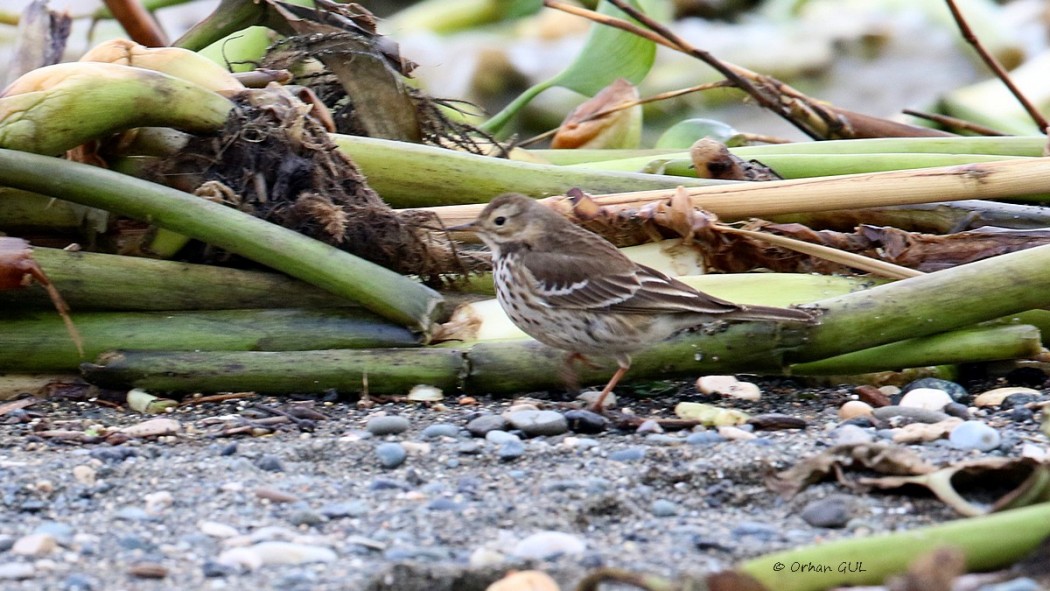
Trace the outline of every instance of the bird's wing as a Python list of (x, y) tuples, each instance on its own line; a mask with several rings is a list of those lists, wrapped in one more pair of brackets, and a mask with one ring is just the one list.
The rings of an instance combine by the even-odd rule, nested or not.
[(532, 277), (534, 294), (551, 307), (583, 309), (599, 309), (642, 314), (681, 313), (719, 314), (738, 310), (739, 306), (697, 291), (685, 284), (648, 267), (635, 264), (625, 257), (589, 256), (559, 252), (531, 252), (524, 254), (524, 266)]

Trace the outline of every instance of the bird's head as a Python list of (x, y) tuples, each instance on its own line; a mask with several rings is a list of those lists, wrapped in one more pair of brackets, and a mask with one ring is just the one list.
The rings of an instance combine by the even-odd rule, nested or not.
[(525, 195), (510, 193), (495, 198), (482, 210), (477, 219), (470, 223), (447, 228), (454, 231), (474, 231), (492, 250), (498, 250), (500, 246), (513, 243), (535, 244), (549, 226), (551, 217), (561, 220), (560, 216)]

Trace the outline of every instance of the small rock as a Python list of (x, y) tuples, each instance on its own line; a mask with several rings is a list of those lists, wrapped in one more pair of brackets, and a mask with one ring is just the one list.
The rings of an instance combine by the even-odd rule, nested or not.
[(474, 550), (470, 555), (468, 562), (472, 569), (482, 569), (495, 566), (501, 564), (506, 560), (506, 556), (500, 552), (491, 548), (479, 547)]
[(261, 470), (271, 472), (285, 472), (285, 468), (280, 458), (273, 454), (263, 454), (255, 461), (254, 465)]
[(899, 406), (903, 407), (924, 409), (938, 411), (942, 410), (946, 405), (954, 402), (950, 395), (946, 392), (942, 390), (931, 388), (914, 388), (906, 392), (899, 402)]
[(556, 581), (544, 572), (536, 570), (528, 570), (524, 571), (511, 572), (499, 580), (486, 587), (486, 591), (559, 591), (559, 587)]
[(503, 443), (511, 439), (521, 440), (518, 436), (501, 430), (494, 430), (489, 432), (485, 436), (485, 440), (490, 443), (498, 445)]
[(202, 520), (197, 523), (198, 529), (204, 534), (211, 537), (220, 538), (231, 538), (240, 534), (235, 527), (220, 522), (207, 520)]
[(964, 404), (953, 402), (944, 407), (943, 411), (950, 416), (967, 420), (971, 418), (969, 408)]
[[(585, 404), (588, 409), (593, 407), (597, 401), (601, 393), (599, 390), (588, 390), (579, 394), (576, 399), (577, 400)], [(617, 408), (618, 399), (615, 392), (610, 392), (603, 401), (602, 408), (605, 409)]]
[(485, 437), (490, 431), (503, 430), (507, 427), (507, 422), (502, 416), (493, 414), (487, 414), (476, 418), (468, 422), (466, 426), (467, 430), (475, 437)]
[(381, 443), (376, 447), (375, 452), (381, 466), (387, 469), (392, 469), (401, 465), (405, 460), (407, 456), (407, 450), (399, 443), (393, 442)]
[(233, 576), (237, 574), (238, 570), (232, 566), (220, 563), (214, 560), (209, 559), (204, 561), (202, 568), (202, 573), (205, 578), (221, 578)]
[(0, 580), (19, 580), (32, 578), (36, 576), (36, 572), (35, 568), (32, 564), (12, 562), (0, 563)]
[(964, 387), (957, 383), (952, 381), (929, 377), (919, 379), (912, 382), (905, 386), (901, 391), (902, 394), (906, 394), (916, 389), (927, 388), (935, 389), (943, 391), (949, 395), (953, 401), (963, 403), (969, 400), (970, 394)]
[(109, 463), (114, 463), (121, 462), (127, 459), (138, 455), (138, 451), (131, 447), (123, 445), (109, 447), (97, 447), (90, 450), (89, 455), (93, 458)]
[(658, 499), (653, 501), (650, 508), (651, 513), (656, 517), (670, 517), (676, 515), (678, 512), (679, 508), (676, 503), (663, 499)]
[(272, 565), (276, 564), (295, 565), (313, 563), (323, 563), (334, 562), (337, 558), (335, 552), (328, 548), (320, 546), (279, 541), (268, 541), (255, 544), (253, 546), (233, 548), (225, 551), (218, 557), (217, 562), (232, 567), (253, 570), (263, 565)]
[(383, 415), (370, 418), (367, 422), (365, 427), (367, 431), (375, 436), (380, 436), (398, 434), (406, 431), (411, 427), (410, 422), (407, 418), (396, 415)]
[(806, 421), (799, 417), (778, 413), (766, 413), (755, 415), (748, 419), (747, 424), (755, 429), (771, 431), (776, 430), (805, 429), (807, 425)]
[(259, 486), (254, 491), (255, 496), (261, 499), (274, 503), (293, 503), (300, 500), (298, 496), (276, 488), (267, 486)]
[[(859, 399), (858, 402), (863, 402), (873, 407), (878, 407), (891, 405), (891, 395), (884, 392), (879, 388), (869, 385), (859, 385), (854, 390)], [(899, 388), (895, 390), (894, 394), (899, 393)]]
[(629, 462), (638, 461), (644, 459), (647, 450), (643, 447), (632, 447), (615, 451), (608, 454), (608, 459), (619, 462)]
[(742, 441), (743, 440), (752, 440), (758, 437), (754, 434), (738, 427), (726, 425), (718, 427), (718, 433), (723, 437), (728, 440)]
[(607, 429), (609, 422), (607, 418), (600, 414), (584, 409), (574, 409), (565, 412), (563, 416), (566, 418), (570, 430), (576, 433), (592, 434), (601, 432)]
[(130, 566), (128, 570), (128, 574), (134, 577), (148, 579), (162, 579), (167, 577), (169, 573), (168, 568), (161, 564), (150, 562), (142, 562)]
[(436, 402), (444, 399), (442, 390), (434, 386), (421, 384), (413, 387), (407, 395), (407, 399), (411, 401), (422, 402)]
[(31, 533), (51, 535), (59, 545), (68, 546), (72, 544), (76, 531), (72, 525), (62, 522), (50, 521), (46, 521), (39, 524)]
[(60, 587), (61, 591), (94, 591), (100, 588), (99, 584), (94, 578), (82, 573), (70, 573), (62, 582)]
[(317, 526), (328, 521), (325, 517), (319, 513), (306, 508), (293, 511), (286, 520), (292, 525), (298, 527), (300, 526), (311, 527)]
[(734, 376), (726, 376), (711, 375), (699, 377), (696, 383), (696, 389), (701, 393), (709, 396), (718, 395), (744, 400), (757, 401), (761, 399), (761, 390), (756, 384), (740, 381)]
[(350, 517), (358, 517), (366, 514), (370, 512), (369, 505), (362, 500), (334, 503), (323, 506), (319, 509), (320, 513), (329, 519), (338, 519)]
[(439, 497), (434, 499), (427, 504), (427, 509), (433, 511), (458, 511), (462, 510), (462, 504), (445, 497)]
[(838, 411), (838, 417), (842, 420), (847, 420), (861, 416), (872, 416), (873, 407), (868, 403), (857, 400), (851, 400), (842, 405)]
[(421, 437), (425, 439), (433, 439), (443, 437), (454, 438), (458, 438), (460, 433), (460, 428), (456, 425), (448, 423), (435, 423), (437, 424), (428, 425), (421, 433)]
[(980, 394), (973, 400), (973, 406), (982, 407), (1001, 406), (1007, 397), (1017, 394), (1029, 394), (1039, 398), (1040, 392), (1031, 388), (1021, 387), (1004, 387), (987, 391)]
[(405, 450), (407, 454), (415, 456), (424, 456), (430, 453), (432, 448), (431, 443), (412, 441), (404, 441), (400, 443)]
[(714, 431), (706, 430), (705, 430), (692, 433), (686, 437), (685, 441), (687, 444), (696, 446), (707, 445), (726, 441), (726, 438)]
[(800, 517), (810, 525), (815, 527), (832, 528), (840, 528), (845, 527), (852, 517), (853, 500), (845, 495), (830, 495), (830, 496), (807, 503), (800, 513)]
[(952, 417), (936, 423), (911, 423), (894, 430), (892, 441), (905, 444), (926, 442), (938, 440), (946, 436), (961, 423), (961, 419)]
[(76, 481), (86, 486), (91, 487), (95, 485), (96, 481), (96, 470), (90, 466), (82, 464), (76, 466), (72, 469), (72, 473)]
[(877, 419), (888, 422), (893, 425), (898, 426), (913, 423), (936, 423), (949, 418), (947, 414), (939, 411), (918, 408), (902, 407), (898, 405), (877, 408), (872, 411), (872, 415)]
[(525, 451), (524, 443), (518, 438), (514, 437), (513, 439), (509, 439), (502, 442), (497, 452), (498, 457), (502, 461), (512, 461), (524, 455)]
[(638, 426), (636, 430), (636, 434), (654, 434), (663, 433), (663, 429), (657, 421), (653, 419), (647, 419)]
[(157, 515), (161, 513), (174, 504), (174, 496), (168, 491), (157, 491), (157, 492), (145, 494), (143, 498), (147, 512)]
[(834, 445), (853, 445), (873, 442), (875, 438), (873, 433), (867, 429), (850, 424), (840, 425), (830, 432), (830, 437)]
[(1017, 392), (1006, 397), (1000, 405), (1000, 409), (1008, 410), (1024, 408), (1028, 404), (1038, 401), (1040, 396), (1035, 394), (1024, 392)]
[(949, 440), (953, 447), (960, 449), (976, 449), (982, 451), (989, 451), (999, 447), (1001, 440), (999, 432), (980, 421), (964, 421), (957, 426), (949, 433)]
[(578, 555), (583, 553), (587, 546), (584, 540), (574, 535), (556, 531), (542, 531), (531, 535), (519, 541), (511, 551), (512, 555), (518, 558), (528, 560), (547, 560), (566, 555)]
[(182, 429), (181, 423), (177, 420), (169, 418), (155, 418), (117, 430), (127, 436), (137, 438), (156, 437), (168, 435), (173, 435), (179, 433)]
[(601, 445), (599, 441), (591, 438), (575, 437), (570, 437), (563, 438), (561, 445), (570, 449), (584, 450), (598, 447)]
[(504, 418), (515, 428), (530, 436), (552, 436), (568, 432), (568, 422), (562, 414), (552, 410), (522, 410), (504, 413)]
[(22, 556), (41, 557), (50, 554), (56, 550), (58, 546), (57, 541), (52, 535), (44, 533), (34, 533), (22, 537), (15, 541), (14, 545), (11, 549), (11, 553)]

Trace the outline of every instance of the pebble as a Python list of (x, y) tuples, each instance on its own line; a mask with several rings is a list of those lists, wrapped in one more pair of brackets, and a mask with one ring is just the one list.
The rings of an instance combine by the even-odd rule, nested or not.
[(508, 439), (502, 442), (497, 452), (498, 457), (502, 461), (512, 461), (524, 455), (525, 451), (525, 445), (520, 439), (512, 435), (513, 439)]
[(485, 591), (559, 591), (559, 587), (556, 581), (547, 574), (541, 571), (535, 570), (528, 570), (509, 573), (501, 579), (488, 586)]
[(254, 493), (256, 497), (274, 503), (292, 503), (297, 502), (301, 499), (296, 495), (277, 488), (266, 486), (255, 487)]
[(838, 417), (842, 420), (848, 420), (856, 417), (865, 416), (872, 416), (873, 407), (868, 403), (857, 400), (851, 400), (842, 405), (838, 410)]
[(90, 487), (95, 485), (96, 481), (96, 470), (90, 466), (82, 464), (73, 467), (72, 472), (75, 480), (81, 484)]
[(685, 442), (684, 438), (660, 433), (651, 433), (645, 436), (645, 443), (651, 445), (661, 445), (665, 446), (680, 445)]
[(547, 560), (562, 556), (580, 555), (588, 548), (586, 542), (577, 536), (567, 533), (555, 531), (542, 531), (531, 535), (519, 541), (511, 551), (511, 555), (521, 559), (530, 560)]
[[(598, 390), (589, 390), (583, 392), (577, 396), (577, 400), (584, 403), (589, 408), (591, 408), (599, 398), (601, 392)], [(603, 401), (602, 408), (607, 409), (616, 408), (618, 401), (618, 399), (615, 392), (610, 392)]]
[(419, 402), (434, 402), (443, 400), (444, 398), (442, 390), (434, 386), (421, 384), (413, 387), (409, 392), (407, 396), (408, 400)]
[(168, 508), (172, 506), (174, 502), (174, 496), (168, 491), (156, 491), (158, 492), (149, 493), (143, 496), (147, 512), (154, 514), (160, 514)]
[(167, 577), (169, 573), (168, 568), (161, 564), (153, 562), (141, 562), (131, 565), (128, 569), (128, 574), (134, 577), (148, 579), (162, 579)]
[(119, 509), (115, 514), (116, 519), (135, 522), (144, 521), (151, 521), (155, 520), (155, 517), (142, 508), (135, 506), (127, 506)]
[(833, 445), (854, 445), (874, 442), (875, 437), (870, 430), (851, 424), (845, 424), (837, 427), (829, 433), (832, 441)]
[(599, 441), (593, 438), (575, 437), (570, 436), (563, 439), (561, 445), (567, 448), (572, 449), (584, 450), (599, 447), (601, 445)]
[(494, 430), (489, 432), (485, 436), (485, 440), (490, 443), (498, 445), (512, 439), (519, 439), (518, 436), (502, 430)]
[(948, 394), (951, 399), (956, 402), (965, 402), (969, 400), (970, 396), (968, 391), (958, 383), (938, 378), (927, 377), (916, 380), (907, 385), (901, 390), (901, 394), (905, 394), (916, 389), (924, 388), (928, 388), (940, 390)]
[(17, 580), (33, 578), (36, 574), (35, 567), (31, 564), (15, 562), (0, 563), (0, 580)]
[(960, 418), (967, 420), (972, 418), (968, 407), (964, 404), (956, 402), (952, 402), (944, 407), (943, 411), (951, 417)]
[(637, 426), (636, 433), (639, 434), (654, 434), (663, 433), (664, 429), (660, 426), (659, 422), (653, 419), (647, 419)]
[(1004, 387), (987, 391), (980, 394), (973, 401), (974, 406), (980, 407), (1001, 406), (1007, 397), (1018, 394), (1029, 394), (1039, 398), (1040, 392), (1031, 388), (1021, 387)]
[(726, 438), (714, 431), (708, 430), (701, 431), (692, 433), (686, 437), (685, 441), (687, 444), (696, 446), (707, 445), (726, 441)]
[(254, 463), (254, 465), (261, 470), (269, 472), (285, 472), (285, 468), (280, 458), (273, 454), (262, 454)]
[(897, 405), (873, 409), (872, 415), (877, 419), (884, 421), (888, 421), (892, 424), (897, 425), (902, 425), (912, 423), (936, 423), (949, 418), (947, 414), (939, 411), (917, 408), (904, 407)]
[(800, 517), (808, 524), (815, 527), (832, 528), (840, 528), (845, 527), (852, 517), (853, 499), (845, 495), (830, 495), (827, 497), (812, 501), (806, 504), (800, 512)]
[(427, 439), (434, 439), (443, 437), (454, 438), (458, 438), (460, 434), (460, 427), (456, 425), (448, 423), (438, 423), (427, 426), (421, 433), (422, 438)]
[(663, 499), (658, 499), (653, 501), (650, 507), (651, 513), (656, 517), (671, 517), (677, 515), (679, 507), (676, 503)]
[(507, 422), (501, 415), (489, 414), (480, 416), (468, 422), (466, 426), (467, 430), (475, 437), (484, 437), (491, 431), (504, 430), (507, 426)]
[(716, 395), (721, 395), (732, 398), (751, 401), (757, 401), (761, 399), (761, 390), (756, 384), (739, 380), (734, 376), (709, 375), (698, 378), (696, 382), (696, 389), (701, 393), (709, 396)]
[(375, 453), (379, 461), (380, 466), (387, 469), (392, 469), (401, 465), (405, 460), (407, 456), (407, 451), (400, 443), (392, 442), (379, 444), (375, 449)]
[(504, 417), (512, 427), (521, 431), (528, 436), (554, 436), (569, 432), (568, 422), (562, 414), (551, 410), (520, 410), (512, 412), (505, 413)]
[(76, 530), (72, 525), (63, 522), (49, 521), (45, 521), (38, 525), (32, 532), (36, 534), (45, 534), (54, 537), (58, 544), (64, 546), (68, 546), (72, 544)]
[(53, 553), (58, 547), (57, 540), (52, 535), (44, 533), (32, 533), (17, 539), (10, 551), (16, 555), (36, 557), (41, 557)]
[(646, 448), (637, 446), (615, 451), (608, 454), (608, 459), (619, 462), (630, 462), (642, 460), (646, 454)]
[(602, 415), (585, 409), (574, 409), (565, 412), (563, 416), (567, 419), (569, 429), (575, 433), (592, 434), (603, 432), (608, 428), (609, 420)]
[(976, 449), (982, 451), (990, 451), (999, 447), (1001, 440), (999, 432), (981, 421), (964, 421), (954, 428), (949, 435), (949, 440), (952, 446), (959, 449)]
[(307, 508), (303, 508), (294, 511), (287, 517), (287, 521), (292, 525), (298, 527), (314, 527), (326, 522), (327, 518), (320, 513)]
[(232, 548), (221, 553), (217, 559), (218, 563), (232, 567), (253, 570), (265, 565), (281, 564), (288, 565), (296, 565), (312, 563), (323, 563), (334, 562), (337, 558), (336, 553), (329, 548), (313, 545), (279, 541), (256, 542), (253, 546)]
[(368, 432), (375, 436), (379, 436), (399, 434), (407, 431), (410, 427), (410, 423), (408, 419), (404, 417), (396, 415), (382, 415), (370, 418), (367, 422), (365, 428)]
[(916, 408), (939, 411), (954, 401), (948, 393), (942, 390), (927, 387), (925, 388), (915, 388), (907, 391), (900, 400), (899, 407)]
[(366, 514), (370, 512), (368, 504), (363, 501), (357, 500), (352, 501), (335, 503), (322, 506), (318, 511), (328, 519), (338, 519), (350, 517), (358, 517)]
[(727, 426), (718, 426), (718, 433), (726, 439), (735, 441), (752, 440), (758, 438), (755, 434), (735, 426)]
[(138, 451), (131, 447), (123, 445), (109, 447), (97, 447), (90, 450), (89, 455), (93, 458), (109, 463), (116, 463), (125, 461), (127, 459), (138, 455)]
[(220, 522), (207, 520), (202, 520), (197, 523), (198, 529), (204, 534), (211, 537), (220, 538), (231, 538), (239, 535), (238, 530), (232, 526)]
[(1023, 408), (1028, 404), (1038, 401), (1040, 396), (1035, 394), (1024, 392), (1018, 392), (1008, 396), (1001, 402), (1000, 409), (1009, 410)]
[(70, 573), (62, 582), (60, 587), (61, 591), (94, 591), (100, 588), (97, 581), (93, 578), (83, 573)]
[(807, 425), (806, 421), (802, 418), (780, 413), (765, 413), (753, 416), (747, 420), (747, 425), (755, 429), (771, 431), (778, 430), (805, 429)]

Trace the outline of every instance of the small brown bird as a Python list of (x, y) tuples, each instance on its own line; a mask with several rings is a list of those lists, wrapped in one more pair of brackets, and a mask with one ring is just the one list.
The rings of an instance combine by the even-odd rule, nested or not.
[(524, 195), (510, 193), (494, 198), (474, 221), (452, 229), (477, 232), (492, 252), (497, 300), (514, 324), (541, 343), (570, 352), (570, 358), (593, 354), (614, 356), (619, 366), (592, 407), (600, 412), (604, 400), (631, 366), (631, 353), (683, 330), (717, 320), (764, 320), (815, 323), (815, 315), (803, 310), (740, 305), (707, 295), (654, 269), (634, 263), (604, 238), (575, 225), (554, 211)]

